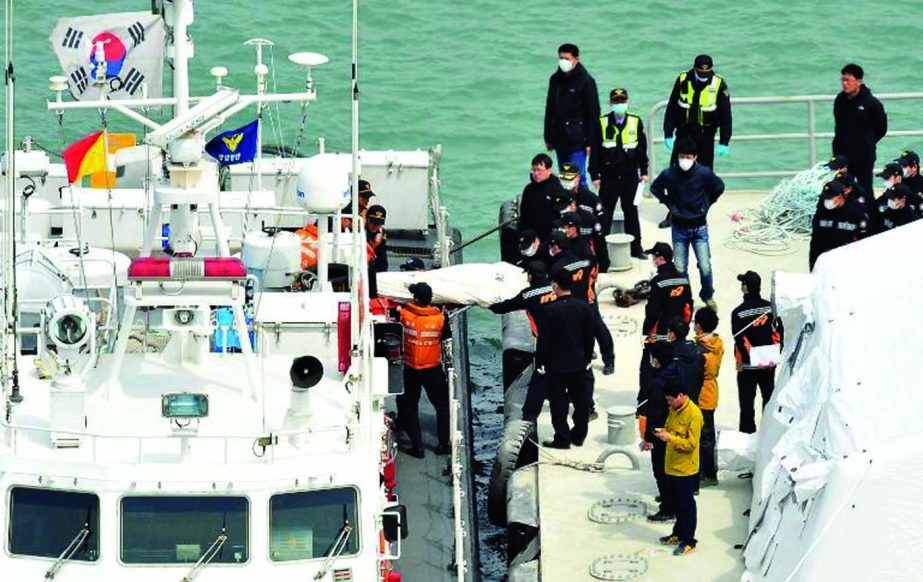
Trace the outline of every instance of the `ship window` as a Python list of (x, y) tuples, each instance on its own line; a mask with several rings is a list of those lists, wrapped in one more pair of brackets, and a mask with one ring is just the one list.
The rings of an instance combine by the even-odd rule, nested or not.
[(285, 561), (321, 558), (332, 552), (345, 535), (344, 524), (348, 521), (351, 531), (340, 555), (358, 554), (359, 540), (357, 509), (357, 491), (353, 488), (338, 488), (325, 490), (279, 494), (272, 496), (270, 503), (270, 558), (274, 561)]
[(69, 549), (70, 560), (94, 561), (98, 559), (99, 535), (98, 531), (99, 517), (99, 497), (93, 494), (56, 490), (15, 487), (11, 490), (9, 539), (9, 550), (13, 554), (54, 558), (58, 558)]
[[(121, 542), (120, 557), (124, 564), (156, 564), (195, 563), (207, 553), (213, 552), (212, 564), (231, 564), (247, 562), (249, 555), (248, 540), (249, 502), (243, 497), (179, 496), (135, 496), (123, 498), (121, 502)], [(221, 543), (222, 531), (228, 537)]]

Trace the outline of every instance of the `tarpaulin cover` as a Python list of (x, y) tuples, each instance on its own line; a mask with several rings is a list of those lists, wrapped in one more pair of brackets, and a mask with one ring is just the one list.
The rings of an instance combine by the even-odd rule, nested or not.
[(464, 264), (426, 271), (384, 272), (377, 274), (378, 294), (398, 300), (408, 301), (412, 298), (407, 286), (418, 281), (427, 282), (433, 289), (433, 304), (474, 305), (486, 307), (494, 303), (511, 298), (528, 285), (525, 273), (522, 269), (506, 262)]
[(813, 274), (813, 288), (804, 277), (775, 276), (774, 301), (786, 325), (786, 348), (775, 392), (764, 413), (759, 436), (744, 580), (918, 580), (923, 574), (923, 505), (920, 501), (923, 466), (923, 421), (920, 416), (923, 391), (923, 263), (915, 254), (923, 245), (923, 220), (821, 255)]

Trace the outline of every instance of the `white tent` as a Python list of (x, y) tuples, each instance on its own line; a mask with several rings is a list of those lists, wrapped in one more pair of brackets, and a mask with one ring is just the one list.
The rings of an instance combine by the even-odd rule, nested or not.
[(918, 256), (923, 244), (923, 220), (822, 255), (812, 275), (775, 274), (773, 299), (786, 324), (785, 363), (760, 428), (749, 536), (744, 553), (747, 566), (743, 580), (920, 580), (923, 576), (923, 399), (923, 263)]

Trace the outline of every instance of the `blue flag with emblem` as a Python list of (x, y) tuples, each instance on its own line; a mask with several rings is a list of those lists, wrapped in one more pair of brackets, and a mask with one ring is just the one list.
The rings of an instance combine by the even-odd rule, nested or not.
[(255, 120), (241, 127), (221, 133), (207, 143), (205, 150), (223, 166), (249, 162), (253, 161), (256, 155), (258, 128), (259, 120)]

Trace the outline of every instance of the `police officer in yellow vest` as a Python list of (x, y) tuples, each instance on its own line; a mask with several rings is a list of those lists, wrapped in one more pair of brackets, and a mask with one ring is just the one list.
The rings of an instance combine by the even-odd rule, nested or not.
[[(732, 134), (732, 116), (728, 85), (725, 80), (714, 72), (712, 58), (705, 53), (695, 57), (693, 69), (680, 73), (673, 87), (664, 116), (663, 127), (666, 146), (671, 153), (671, 164), (676, 165), (678, 156), (673, 147), (674, 142), (688, 136), (696, 142), (698, 156), (696, 162), (713, 169), (715, 153), (715, 135), (719, 134), (718, 156), (723, 157), (729, 154), (729, 144)], [(669, 214), (667, 219), (658, 225), (662, 228), (670, 227)]]
[(628, 112), (628, 91), (623, 88), (615, 88), (610, 92), (609, 101), (610, 112), (600, 118), (590, 160), (590, 175), (599, 193), (604, 209), (603, 233), (609, 234), (616, 204), (620, 202), (625, 219), (625, 232), (635, 237), (631, 247), (632, 255), (644, 259), (638, 211), (634, 200), (639, 182), (648, 180), (647, 140), (641, 118)]

